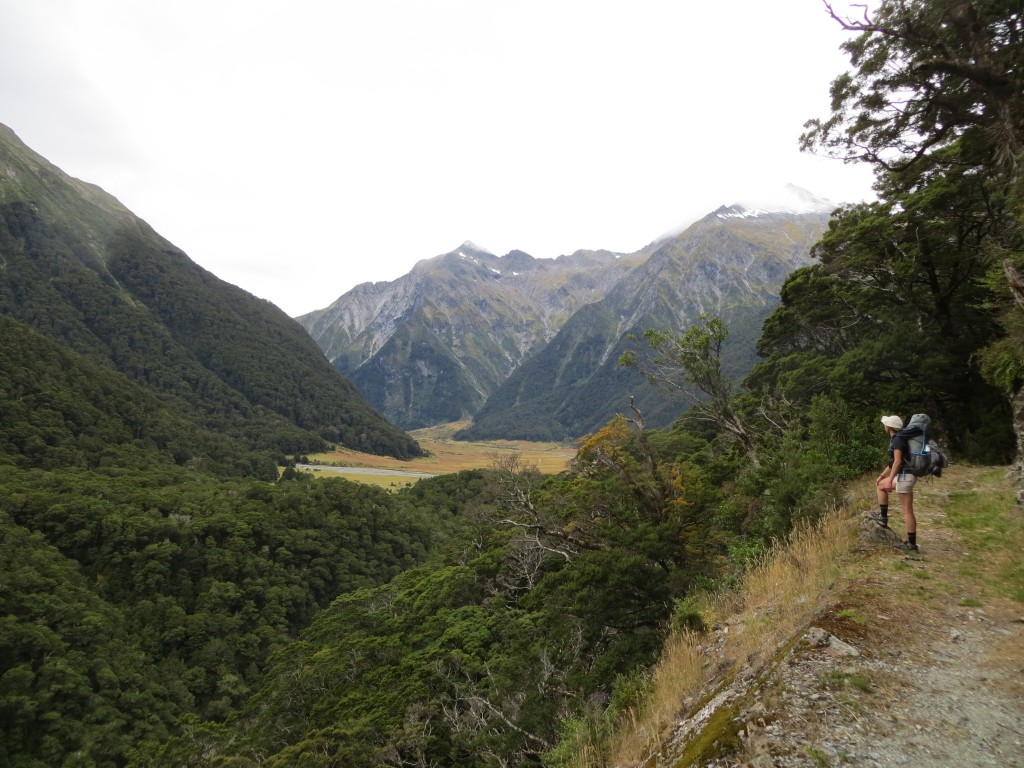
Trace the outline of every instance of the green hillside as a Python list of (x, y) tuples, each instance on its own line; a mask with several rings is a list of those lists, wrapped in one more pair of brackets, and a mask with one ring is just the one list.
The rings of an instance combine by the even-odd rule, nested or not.
[(272, 653), (287, 646), (335, 596), (382, 583), (419, 564), (458, 530), (456, 493), (424, 493), (397, 498), (372, 488), (339, 480), (315, 481), (308, 476), (278, 482), (277, 456), (248, 448), (251, 441), (191, 420), (151, 390), (7, 317), (0, 316), (0, 714), (0, 763), (17, 766), (62, 764), (76, 755), (94, 765), (119, 765), (146, 740), (160, 742), (177, 733), (189, 717), (220, 719), (242, 703), (257, 684)]
[(270, 480), (277, 478), (277, 465), (271, 456), (247, 450), (244, 442), (203, 427), (162, 402), (155, 394), (105, 366), (85, 358), (9, 318), (0, 316), (0, 422), (5, 426), (0, 434), (0, 463), (51, 470), (113, 466), (141, 468), (155, 464), (187, 464), (221, 474), (255, 475)]
[(369, 407), (349, 381), (335, 372), (300, 326), (275, 307), (221, 281), (198, 266), (102, 191), (66, 176), (22, 145), (8, 129), (0, 127), (0, 256), (3, 260), (3, 278), (0, 282), (0, 312), (98, 362), (103, 362), (159, 395), (164, 402), (206, 426), (244, 438), (253, 446), (288, 452), (314, 450), (333, 440), (364, 451), (404, 457), (420, 454), (418, 446)]

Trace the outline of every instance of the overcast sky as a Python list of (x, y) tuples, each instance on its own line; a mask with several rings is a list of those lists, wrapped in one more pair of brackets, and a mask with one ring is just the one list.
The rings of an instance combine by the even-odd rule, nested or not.
[(101, 186), (205, 268), (296, 315), (323, 307), (360, 282), (397, 279), (421, 259), (448, 252), (468, 239), (499, 255), (517, 248), (544, 259), (585, 248), (632, 252), (712, 209), (791, 182), (840, 203), (871, 197), (869, 169), (799, 153), (798, 138), (806, 119), (827, 115), (829, 83), (849, 65), (838, 48), (845, 36), (817, 0), (739, 0), (693, 3), (676, 0), (364, 0), (0, 0), (0, 121), (66, 173)]

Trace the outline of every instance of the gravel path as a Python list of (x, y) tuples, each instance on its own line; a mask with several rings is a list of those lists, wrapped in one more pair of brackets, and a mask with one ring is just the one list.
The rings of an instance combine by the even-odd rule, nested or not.
[[(862, 637), (839, 652), (815, 633), (783, 662), (767, 682), (762, 700), (747, 712), (745, 756), (709, 763), (709, 765), (790, 766), (926, 766), (967, 768), (1024, 766), (1024, 622), (990, 617), (987, 610), (963, 609), (946, 614), (940, 627), (926, 626), (910, 641), (890, 645), (884, 632), (875, 639)], [(891, 621), (907, 621), (912, 631), (925, 617), (908, 615)]]
[[(814, 618), (806, 634), (772, 667), (747, 675), (753, 682), (733, 692), (734, 720), (740, 727), (739, 745), (723, 745), (722, 754), (699, 763), (707, 767), (796, 768), (834, 766), (913, 766), (923, 768), (1024, 768), (1024, 605), (997, 594), (978, 574), (978, 558), (970, 558), (960, 537), (945, 521), (942, 486), (937, 486), (919, 514), (921, 554), (907, 557), (890, 549), (897, 535), (866, 521), (861, 524), (861, 545), (854, 554), (850, 572), (827, 611)], [(1020, 552), (1000, 552), (997, 556), (1015, 558), (1019, 570)]]

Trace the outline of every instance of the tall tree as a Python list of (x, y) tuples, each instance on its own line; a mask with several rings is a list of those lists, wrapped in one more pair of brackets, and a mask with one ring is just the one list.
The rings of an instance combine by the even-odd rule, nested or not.
[[(981, 380), (977, 352), (1003, 333), (987, 301), (992, 296), (985, 279), (993, 264), (1021, 251), (1020, 161), (1024, 140), (1024, 48), (1021, 44), (1022, 4), (1017, 0), (884, 0), (872, 11), (851, 3), (845, 12), (826, 0), (825, 9), (853, 36), (844, 45), (854, 67), (834, 80), (830, 116), (808, 122), (801, 145), (851, 162), (866, 162), (875, 167), (879, 202), (840, 211), (816, 251), (820, 263), (792, 277), (783, 292), (783, 306), (766, 324), (760, 348), (770, 357), (749, 383), (783, 382), (807, 400), (817, 391), (837, 391), (867, 409), (925, 407), (937, 411), (962, 449), (977, 450), (1005, 441), (1009, 410)], [(822, 306), (820, 289), (827, 291), (829, 306)]]
[(962, 449), (997, 410), (1006, 411), (998, 393), (983, 382), (974, 354), (1000, 334), (994, 314), (985, 306), (988, 293), (984, 278), (993, 258), (988, 240), (1007, 226), (1003, 192), (978, 175), (949, 172), (911, 192), (880, 183), (882, 200), (845, 209), (836, 216), (814, 253), (819, 263), (792, 276), (782, 290), (782, 306), (765, 324), (758, 350), (768, 357), (746, 382), (753, 391), (773, 388), (788, 400), (808, 403), (815, 394), (840, 391), (848, 401), (865, 410), (926, 410), (938, 417)]

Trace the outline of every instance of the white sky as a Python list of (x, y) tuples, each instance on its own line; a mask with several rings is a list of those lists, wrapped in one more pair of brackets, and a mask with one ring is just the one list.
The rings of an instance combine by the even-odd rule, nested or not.
[(296, 315), (325, 306), (359, 282), (396, 279), (421, 259), (447, 252), (469, 239), (499, 255), (517, 248), (544, 259), (584, 248), (631, 252), (717, 207), (791, 182), (839, 203), (870, 198), (870, 169), (797, 152), (804, 121), (828, 114), (830, 81), (849, 66), (838, 47), (844, 36), (819, 0), (738, 0), (689, 3), (682, 0), (288, 0), (0, 0), (0, 121), (66, 173), (101, 186), (205, 268)]

